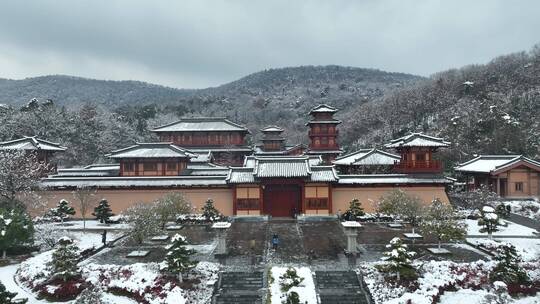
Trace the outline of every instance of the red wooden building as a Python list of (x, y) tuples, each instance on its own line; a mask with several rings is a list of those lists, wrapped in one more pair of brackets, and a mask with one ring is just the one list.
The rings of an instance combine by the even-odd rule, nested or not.
[(321, 155), (325, 163), (330, 164), (342, 151), (339, 146), (337, 139), (339, 132), (336, 127), (342, 122), (334, 118), (333, 115), (338, 111), (336, 108), (323, 104), (312, 109), (309, 113), (313, 118), (306, 124), (309, 128), (308, 134), (310, 141), (308, 154), (312, 154)]
[(443, 169), (443, 165), (441, 161), (433, 158), (433, 153), (437, 151), (440, 148), (447, 147), (451, 144), (445, 141), (441, 138), (434, 137), (419, 133), (413, 133), (391, 141), (389, 144), (385, 145), (386, 148), (394, 148), (400, 155), (400, 160), (395, 162), (394, 171), (398, 173), (442, 173)]
[(249, 133), (248, 129), (225, 118), (219, 117), (215, 118), (205, 117), (197, 118), (184, 118), (176, 122), (153, 129), (152, 131), (157, 133), (161, 142), (171, 142), (178, 146), (186, 148), (195, 153), (205, 154), (211, 151), (216, 163), (225, 165), (238, 164), (242, 164), (244, 156), (252, 154), (252, 150), (249, 146), (246, 137)]

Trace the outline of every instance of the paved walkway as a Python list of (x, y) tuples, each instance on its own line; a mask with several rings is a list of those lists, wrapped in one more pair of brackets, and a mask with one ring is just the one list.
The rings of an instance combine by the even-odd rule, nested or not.
[(540, 231), (540, 221), (535, 220), (524, 216), (512, 213), (511, 212), (509, 220), (512, 222), (525, 226), (532, 229), (537, 229), (535, 230)]

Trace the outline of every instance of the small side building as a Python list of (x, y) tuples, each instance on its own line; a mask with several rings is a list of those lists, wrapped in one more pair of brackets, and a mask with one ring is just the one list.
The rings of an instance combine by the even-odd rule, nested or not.
[(476, 189), (484, 185), (504, 198), (536, 198), (540, 197), (540, 162), (534, 160), (521, 155), (481, 155), (455, 167), (455, 171), (461, 175), (461, 179), (466, 183), (468, 190)]

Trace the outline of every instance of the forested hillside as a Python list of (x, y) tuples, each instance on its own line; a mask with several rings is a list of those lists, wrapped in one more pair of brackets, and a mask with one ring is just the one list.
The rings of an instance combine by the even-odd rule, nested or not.
[(343, 142), (350, 143), (352, 147), (361, 147), (375, 145), (381, 145), (389, 139), (413, 131), (420, 131), (447, 138), (454, 144), (443, 156), (452, 161), (461, 161), (470, 159), (474, 153), (510, 153), (525, 154), (531, 157), (540, 158), (540, 45), (529, 51), (499, 57), (485, 65), (473, 65), (436, 74), (429, 81), (387, 94), (373, 102), (363, 104), (342, 115), (342, 120), (355, 122), (342, 128)]
[[(179, 90), (142, 83), (101, 81), (62, 76), (49, 76), (17, 81), (0, 80), (0, 102), (11, 104), (0, 108), (0, 140), (6, 140), (25, 135), (35, 135), (64, 144), (70, 148), (62, 157), (62, 163), (67, 166), (107, 160), (101, 157), (112, 150), (140, 141), (157, 140), (147, 129), (186, 116), (224, 116), (250, 127), (255, 142), (259, 135), (258, 129), (269, 124), (278, 124), (285, 128), (289, 143), (307, 142), (307, 131), (305, 124), (308, 110), (317, 104), (326, 103), (342, 109), (336, 116), (344, 122), (340, 126), (340, 141), (345, 150), (382, 145), (390, 139), (416, 130), (447, 138), (454, 144), (442, 154), (449, 168), (456, 162), (470, 159), (474, 153), (521, 153), (540, 159), (540, 46), (530, 51), (498, 57), (486, 65), (474, 65), (439, 73), (427, 79), (410, 75), (366, 69), (333, 66), (272, 69), (253, 74), (220, 87), (197, 90)], [(28, 102), (30, 95), (39, 99)]]
[(278, 124), (285, 128), (290, 143), (307, 142), (307, 130), (305, 126), (309, 109), (320, 103), (332, 104), (345, 112), (352, 107), (375, 99), (395, 89), (403, 88), (424, 78), (405, 74), (384, 72), (376, 70), (333, 66), (301, 67), (266, 70), (218, 87), (199, 90), (179, 90), (136, 82), (101, 81), (67, 76), (50, 76), (18, 80), (0, 80), (0, 103), (8, 104), (0, 112), (0, 140), (6, 140), (25, 135), (37, 135), (47, 139), (60, 142), (71, 149), (62, 157), (64, 165), (83, 164), (101, 160), (99, 156), (137, 141), (156, 140), (148, 129), (158, 125), (168, 123), (184, 116), (225, 116), (249, 127), (256, 142), (259, 129), (269, 124)]

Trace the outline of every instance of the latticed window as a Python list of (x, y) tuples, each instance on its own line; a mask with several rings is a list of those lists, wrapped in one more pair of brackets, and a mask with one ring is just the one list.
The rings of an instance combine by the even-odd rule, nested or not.
[(237, 199), (237, 209), (240, 210), (259, 210), (260, 208), (259, 203), (259, 199)]
[(515, 191), (519, 192), (523, 192), (523, 182), (516, 182), (515, 185)]
[(169, 171), (176, 171), (177, 169), (177, 163), (173, 162), (168, 162), (166, 165), (166, 170)]
[(307, 205), (307, 209), (328, 209), (328, 199), (326, 198), (308, 198), (306, 199)]
[(135, 171), (135, 164), (133, 163), (124, 163), (123, 166), (123, 170), (127, 172), (131, 172)]
[(147, 162), (149, 163), (144, 163), (143, 167), (144, 169), (144, 171), (157, 171), (157, 163), (153, 162)]

